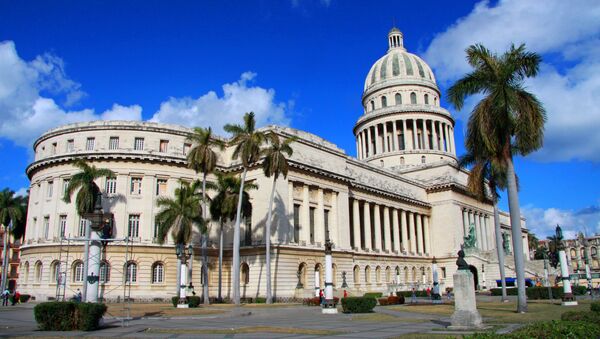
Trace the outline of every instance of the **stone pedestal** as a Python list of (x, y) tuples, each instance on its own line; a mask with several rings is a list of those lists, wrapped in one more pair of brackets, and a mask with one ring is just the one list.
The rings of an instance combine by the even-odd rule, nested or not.
[(482, 319), (476, 307), (476, 301), (473, 275), (467, 270), (459, 270), (453, 275), (454, 283), (455, 307), (455, 311), (451, 318), (451, 324), (450, 329), (479, 329), (484, 327), (482, 321)]

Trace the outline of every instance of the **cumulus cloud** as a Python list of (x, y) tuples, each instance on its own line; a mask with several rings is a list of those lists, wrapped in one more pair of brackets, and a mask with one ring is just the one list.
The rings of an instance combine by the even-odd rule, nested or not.
[(600, 206), (592, 206), (579, 210), (565, 210), (557, 208), (551, 208), (545, 209), (536, 207), (531, 205), (528, 205), (521, 208), (521, 211), (527, 220), (527, 227), (537, 235), (541, 239), (545, 238), (553, 234), (557, 224), (561, 226), (567, 238), (574, 238), (580, 232), (590, 235), (600, 233)]
[(0, 42), (0, 136), (11, 140), (20, 146), (29, 147), (36, 138), (48, 129), (65, 124), (86, 121), (106, 119), (135, 120), (141, 120), (141, 107), (137, 105), (127, 107), (116, 104), (110, 109), (97, 115), (93, 109), (69, 110), (64, 109), (55, 99), (63, 98), (62, 106), (68, 107), (76, 102), (86, 95), (81, 89), (81, 85), (67, 77), (63, 60), (54, 55), (46, 53), (28, 62), (19, 57), (14, 42), (10, 41)]
[[(600, 3), (592, 0), (563, 1), (559, 0), (549, 0), (542, 3), (534, 0), (502, 0), (493, 6), (488, 0), (478, 3), (469, 15), (458, 20), (445, 31), (435, 36), (425, 53), (425, 58), (435, 70), (438, 80), (447, 86), (470, 70), (465, 60), (465, 48), (475, 43), (481, 43), (492, 50), (502, 52), (512, 44), (526, 43), (528, 50), (542, 54), (546, 61), (542, 66), (539, 76), (527, 82), (527, 87), (543, 101), (548, 114), (544, 148), (532, 156), (539, 161), (565, 161), (573, 159), (600, 161), (600, 137), (597, 132), (600, 127), (600, 80), (596, 75), (600, 69), (600, 48), (598, 19), (600, 15)], [(456, 113), (459, 119), (465, 120), (472, 108), (475, 100), (470, 100), (464, 110)]]
[(188, 126), (200, 126), (211, 127), (218, 134), (224, 134), (223, 126), (228, 123), (241, 123), (244, 113), (254, 111), (258, 125), (276, 124), (281, 125), (289, 125), (289, 119), (285, 113), (290, 104), (275, 102), (275, 90), (251, 85), (257, 74), (250, 72), (244, 72), (238, 81), (222, 85), (223, 95), (219, 96), (216, 92), (211, 91), (196, 98), (185, 97), (181, 98), (172, 98), (160, 104), (160, 109), (152, 116), (151, 121), (178, 124)]

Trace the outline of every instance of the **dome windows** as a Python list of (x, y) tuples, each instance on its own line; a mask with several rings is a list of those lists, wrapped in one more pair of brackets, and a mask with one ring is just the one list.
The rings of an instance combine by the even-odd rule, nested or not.
[(382, 96), (381, 100), (381, 104), (382, 108), (388, 107), (387, 106), (387, 98), (386, 96)]
[(429, 96), (430, 95), (426, 94), (424, 96), (424, 104), (429, 105)]
[(410, 97), (411, 104), (417, 104), (417, 99), (416, 94), (415, 92), (411, 92)]
[(402, 97), (400, 93), (396, 93), (395, 96), (395, 105), (401, 105), (402, 103)]
[(375, 105), (374, 101), (370, 101), (370, 109), (371, 111), (375, 110)]

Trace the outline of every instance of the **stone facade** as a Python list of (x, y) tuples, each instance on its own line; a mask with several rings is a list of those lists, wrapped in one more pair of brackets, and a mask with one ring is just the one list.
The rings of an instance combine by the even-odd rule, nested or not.
[[(333, 243), (333, 281), (337, 295), (342, 294), (342, 272), (346, 272), (350, 294), (397, 289), (424, 288), (432, 283), (432, 261), (436, 256), (442, 290), (453, 285), (456, 255), (471, 224), (475, 227), (478, 241), (466, 259), (480, 275), (478, 286), (492, 288), (498, 276), (492, 205), (474, 199), (466, 189), (468, 172), (457, 167), (453, 133), (454, 121), (449, 112), (439, 106), (440, 93), (430, 69), (420, 58), (403, 50), (401, 32), (394, 30), (389, 35), (390, 47), (388, 54), (375, 64), (367, 78), (363, 100), (365, 111), (356, 124), (357, 158), (351, 157), (335, 145), (315, 135), (290, 128), (271, 126), (264, 128), (283, 137), (297, 136), (288, 176), (276, 182), (272, 233), (271, 237), (272, 251), (273, 292), (275, 297), (307, 297), (315, 294), (315, 288), (324, 288), (324, 244), (327, 234)], [(82, 242), (72, 242), (65, 260), (67, 246), (60, 246), (61, 237), (80, 237), (82, 225), (73, 205), (62, 202), (65, 185), (77, 170), (73, 165), (74, 160), (83, 159), (98, 167), (112, 169), (117, 177), (97, 180), (104, 193), (104, 208), (115, 214), (116, 238), (129, 238), (133, 243), (116, 242), (106, 247), (100, 295), (108, 299), (123, 297), (126, 278), (131, 280), (131, 297), (138, 299), (167, 298), (176, 294), (176, 259), (172, 240), (162, 247), (156, 243), (154, 218), (157, 213), (156, 201), (159, 196), (172, 196), (180, 181), (191, 181), (199, 177), (187, 167), (186, 154), (191, 146), (185, 139), (191, 130), (185, 127), (145, 122), (104, 121), (68, 125), (47, 131), (34, 144), (35, 160), (27, 169), (31, 184), (27, 233), (22, 250), (22, 270), (21, 289), (43, 300), (56, 294), (59, 261), (67, 261), (67, 296), (81, 286)], [(271, 182), (258, 165), (248, 171), (247, 179), (258, 185), (258, 189), (251, 191), (252, 217), (241, 225), (242, 297), (265, 296), (264, 235)], [(209, 275), (207, 280), (211, 296), (217, 296), (218, 224), (209, 227)], [(225, 251), (223, 267), (223, 295), (230, 295), (231, 248), (233, 236), (232, 225), (225, 225)], [(218, 171), (240, 173), (241, 165), (231, 160), (233, 145), (228, 145), (219, 155)], [(196, 233), (194, 239), (195, 250), (191, 278), (197, 292), (201, 291), (199, 240)], [(510, 233), (510, 222), (507, 213), (500, 213), (503, 232)], [(528, 254), (525, 223), (522, 218), (524, 250)], [(515, 276), (508, 259), (507, 276)], [(299, 270), (302, 288), (297, 290)], [(401, 101), (394, 102), (397, 93)]]

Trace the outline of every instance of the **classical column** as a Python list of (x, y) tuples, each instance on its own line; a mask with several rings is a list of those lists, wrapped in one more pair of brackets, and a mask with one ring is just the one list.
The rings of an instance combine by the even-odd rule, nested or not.
[(447, 126), (448, 132), (448, 136), (449, 152), (453, 153), (454, 151), (453, 139), (451, 129), (452, 129), (450, 125)]
[(374, 126), (375, 144), (375, 154), (381, 154), (381, 144), (379, 136), (379, 124), (377, 124)]
[(295, 235), (294, 214), (294, 194), (293, 183), (292, 181), (288, 181), (288, 211), (290, 211), (290, 213), (288, 213), (288, 220), (289, 226), (288, 235), (288, 239), (294, 239), (294, 241), (289, 241), (298, 243), (299, 239), (295, 239)]
[(418, 145), (417, 137), (418, 133), (417, 123), (417, 119), (413, 119), (412, 122), (413, 120), (413, 149), (417, 149), (419, 148)]
[(394, 208), (391, 209), (392, 215), (392, 224), (394, 240), (394, 246), (393, 250), (398, 253), (400, 253), (400, 228), (398, 216), (398, 210)]
[(468, 233), (469, 226), (469, 222), (468, 218), (469, 218), (467, 209), (465, 208), (464, 207), (462, 211), (463, 215), (463, 237), (466, 237)]
[(416, 218), (417, 238), (418, 253), (422, 254), (424, 253), (423, 242), (422, 220), (422, 216), (420, 214), (416, 214)]
[(387, 122), (384, 122), (383, 125), (383, 152), (387, 152), (391, 149), (389, 149), (388, 140), (387, 126)]
[(408, 231), (407, 217), (407, 213), (405, 210), (401, 210), (401, 222), (402, 236), (401, 234), (402, 242), (402, 248), (403, 246), (405, 252), (409, 252)]
[(482, 214), (480, 214), (480, 224), (481, 224), (484, 235), (483, 234), (484, 244), (484, 248), (486, 251), (490, 249), (489, 246), (489, 231), (485, 222), (485, 216)]
[(361, 240), (360, 223), (360, 219), (359, 202), (357, 199), (353, 199), (353, 225), (354, 241), (353, 246), (356, 250), (360, 250), (361, 248)]
[(432, 253), (431, 248), (429, 226), (429, 217), (427, 216), (423, 216), (423, 220), (424, 224), (423, 226), (424, 234), (424, 239), (425, 245), (424, 247), (425, 251), (423, 251), (427, 254), (431, 254)]
[(392, 146), (392, 150), (394, 151), (398, 151), (399, 149), (398, 141), (397, 126), (397, 122), (395, 119), (392, 123), (393, 125), (393, 129)]
[(365, 159), (367, 156), (366, 138), (366, 131), (363, 129), (360, 134), (361, 136), (362, 157), (362, 159)]
[[(405, 150), (408, 149), (406, 141), (407, 130), (406, 129), (406, 122), (403, 118), (401, 121), (402, 123), (402, 135), (403, 145)], [(400, 151), (400, 148), (399, 149)]]
[(363, 212), (364, 222), (364, 227), (365, 245), (365, 249), (370, 250), (372, 249), (371, 227), (370, 212), (370, 206), (369, 202), (365, 201), (363, 205), (363, 209), (364, 213)]
[(380, 251), (382, 251), (382, 244), (381, 223), (381, 219), (380, 208), (377, 202), (374, 206), (374, 232), (375, 244), (374, 249), (376, 249)]
[(332, 191), (331, 194), (331, 207), (329, 225), (328, 223), (329, 231), (329, 235), (330, 239), (336, 246), (340, 247), (340, 243), (338, 233), (338, 192)]
[(359, 137), (357, 133), (356, 140), (356, 158), (359, 159), (360, 159), (360, 152), (359, 141)]
[(478, 212), (474, 212), (473, 214), (477, 241), (476, 239), (477, 246), (479, 249), (483, 249), (482, 233), (481, 226), (479, 222)]
[(446, 139), (446, 131), (445, 127), (446, 125), (445, 123), (441, 123), (440, 128), (441, 137), (443, 145), (442, 150), (442, 151), (447, 152), (448, 152), (448, 147)]
[(367, 157), (372, 156), (373, 156), (374, 152), (373, 148), (372, 137), (371, 127), (367, 127), (367, 140), (368, 152)]
[(390, 212), (389, 208), (386, 206), (384, 206), (383, 214), (384, 216), (384, 235), (385, 233), (384, 239), (385, 249), (387, 252), (391, 252), (391, 242), (392, 236), (390, 226), (390, 216), (389, 212)]
[(414, 213), (410, 212), (408, 212), (408, 223), (410, 235), (410, 252), (416, 255), (417, 251), (417, 246), (415, 230), (415, 217)]
[(485, 221), (484, 219), (487, 228), (490, 230), (490, 249), (492, 250), (496, 248), (495, 240), (495, 229), (490, 223), (490, 217), (488, 216), (486, 216)]
[(325, 234), (324, 211), (324, 194), (323, 189), (319, 187), (317, 191), (317, 209), (316, 209), (314, 237), (316, 243), (318, 243), (323, 246), (325, 238)]
[(425, 149), (432, 149), (432, 148), (429, 142), (429, 135), (427, 125), (427, 121), (429, 120), (423, 120), (423, 134)]
[(309, 197), (309, 186), (304, 184), (303, 187), (303, 192), (302, 213), (301, 223), (300, 236), (301, 241), (305, 241), (306, 243), (310, 243), (310, 220)]

